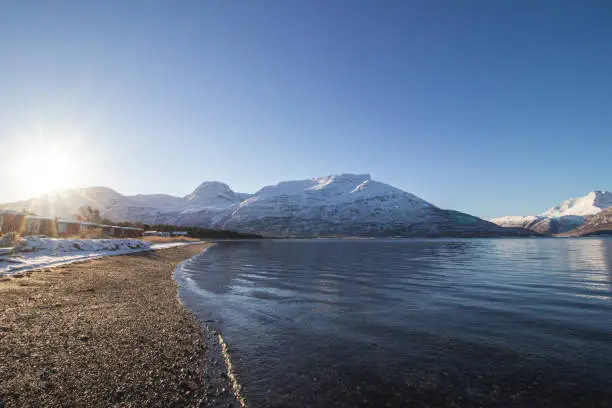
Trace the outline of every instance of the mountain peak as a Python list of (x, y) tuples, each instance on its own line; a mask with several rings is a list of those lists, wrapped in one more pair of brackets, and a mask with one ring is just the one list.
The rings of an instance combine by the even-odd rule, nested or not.
[(360, 174), (345, 173), (341, 174), (334, 174), (326, 176), (314, 178), (313, 180), (322, 183), (328, 182), (349, 183), (355, 183), (360, 184), (366, 181), (371, 179), (370, 174)]
[(194, 210), (205, 207), (225, 208), (242, 200), (242, 195), (237, 194), (225, 183), (217, 181), (206, 181), (201, 184), (190, 194), (184, 198), (187, 203), (187, 210)]
[(195, 189), (195, 191), (193, 192), (200, 190), (228, 190), (232, 191), (228, 184), (218, 181), (206, 181), (202, 183)]
[(548, 210), (541, 215), (552, 218), (557, 218), (570, 215), (583, 216), (593, 215), (608, 207), (612, 207), (612, 193), (601, 190), (595, 190), (584, 196), (570, 199), (564, 201), (558, 205)]
[(220, 194), (223, 195), (232, 196), (234, 193), (232, 189), (225, 183), (217, 181), (205, 181), (198, 186), (193, 192), (185, 197), (186, 201), (191, 201), (197, 198), (205, 195), (208, 196)]

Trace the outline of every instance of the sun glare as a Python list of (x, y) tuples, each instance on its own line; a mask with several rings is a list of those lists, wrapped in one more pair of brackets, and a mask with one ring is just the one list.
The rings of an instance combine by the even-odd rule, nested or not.
[(43, 149), (36, 151), (30, 151), (21, 155), (18, 166), (18, 170), (20, 181), (23, 185), (23, 189), (27, 191), (31, 194), (40, 194), (58, 189), (74, 187), (76, 181), (77, 169), (75, 163), (68, 154), (56, 149)]

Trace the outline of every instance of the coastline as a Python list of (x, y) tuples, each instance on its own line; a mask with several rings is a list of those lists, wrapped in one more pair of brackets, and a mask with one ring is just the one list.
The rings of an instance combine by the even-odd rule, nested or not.
[[(206, 375), (209, 383), (208, 387), (212, 389), (216, 388), (221, 389), (222, 393), (217, 393), (214, 403), (211, 405), (210, 400), (206, 406), (225, 407), (233, 407), (248, 408), (246, 397), (242, 394), (242, 388), (234, 371), (230, 353), (229, 347), (223, 338), (221, 333), (210, 326), (208, 321), (200, 319), (195, 315), (194, 316), (202, 326), (206, 343), (204, 360), (210, 362), (207, 366)], [(187, 308), (180, 295), (181, 289), (185, 290), (188, 285), (188, 275), (182, 269), (183, 265), (193, 258), (188, 258), (177, 266), (173, 274), (173, 278), (177, 285), (177, 299), (186, 310)], [(211, 243), (198, 254), (199, 256), (218, 243)], [(220, 370), (219, 367), (225, 367)]]
[[(90, 260), (112, 256), (117, 256), (149, 251), (154, 251), (182, 246), (202, 244), (209, 241), (198, 241), (200, 242), (186, 243), (182, 242), (176, 243), (159, 243), (144, 247), (116, 250), (101, 250), (97, 249), (88, 251), (77, 251), (61, 253), (49, 253), (49, 251), (38, 251), (32, 252), (18, 253), (22, 259), (16, 259), (17, 262), (13, 261), (9, 261), (6, 257), (0, 258), (0, 278), (31, 271), (36, 271), (75, 263), (86, 262)], [(54, 241), (68, 241), (61, 239), (51, 239)], [(92, 240), (94, 242), (109, 241), (107, 240)], [(79, 244), (78, 239), (75, 243)], [(91, 240), (83, 240), (86, 242)]]
[(241, 404), (234, 398), (224, 362), (215, 357), (215, 335), (201, 325), (180, 301), (173, 276), (178, 264), (208, 248), (212, 244), (196, 244), (154, 251), (102, 258), (31, 272), (0, 281), (0, 407), (45, 406), (87, 406), (92, 407), (125, 406), (192, 407), (209, 406), (237, 407)]

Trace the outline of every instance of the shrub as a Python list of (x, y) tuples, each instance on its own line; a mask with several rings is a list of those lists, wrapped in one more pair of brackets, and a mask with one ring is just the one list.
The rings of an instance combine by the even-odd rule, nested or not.
[(13, 247), (19, 244), (21, 240), (21, 239), (17, 233), (13, 232), (11, 232), (4, 234), (0, 239), (0, 247)]

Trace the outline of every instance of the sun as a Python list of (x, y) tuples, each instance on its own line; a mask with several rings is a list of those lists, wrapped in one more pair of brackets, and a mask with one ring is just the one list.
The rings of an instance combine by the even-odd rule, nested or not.
[(76, 167), (75, 162), (68, 153), (55, 148), (41, 148), (26, 151), (22, 153), (18, 165), (18, 176), (23, 189), (31, 194), (40, 194), (64, 188), (70, 188), (75, 186), (78, 170)]

